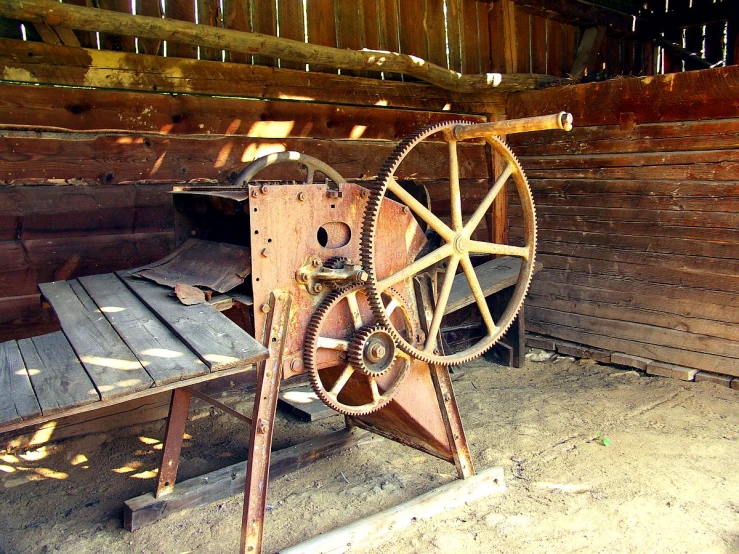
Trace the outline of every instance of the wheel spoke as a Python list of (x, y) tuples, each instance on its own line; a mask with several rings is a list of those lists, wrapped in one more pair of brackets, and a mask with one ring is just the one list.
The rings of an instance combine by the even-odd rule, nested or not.
[(436, 216), (420, 202), (398, 184), (394, 178), (390, 178), (388, 185), (388, 190), (392, 192), (418, 216), (440, 235), (445, 241), (450, 242), (454, 237), (456, 233), (440, 219)]
[(434, 310), (434, 314), (428, 331), (427, 340), (424, 350), (426, 352), (433, 352), (436, 342), (436, 337), (439, 331), (441, 323), (451, 290), (459, 260), (458, 256), (453, 256), (449, 262)]
[(351, 376), (354, 371), (350, 364), (346, 364), (341, 374), (329, 392), (335, 397), (338, 395)]
[(371, 393), (372, 393), (373, 404), (377, 404), (381, 400), (381, 396), (378, 387), (377, 382), (374, 377), (369, 377)]
[(354, 325), (356, 331), (363, 326), (363, 322), (356, 295), (356, 291), (349, 294), (346, 298)]
[(317, 341), (317, 348), (321, 348), (334, 350), (341, 351), (348, 351), (349, 341), (327, 337), (319, 337)]
[(519, 257), (528, 260), (530, 256), (530, 247), (522, 247), (478, 241), (470, 241), (469, 246), (469, 251), (473, 253), (478, 253), (494, 255), (502, 255)]
[(462, 217), (461, 196), (459, 178), (459, 166), (457, 148), (457, 141), (449, 141), (449, 186), (451, 209), (451, 216), (452, 228), (457, 232), (461, 231), (463, 226)]
[(501, 174), (487, 193), (485, 197), (470, 218), (464, 228), (464, 232), (469, 236), (477, 227), (497, 196), (503, 188), (514, 169), (513, 164), (508, 163)]
[(398, 299), (392, 298), (385, 308), (386, 310), (387, 316), (390, 317), (393, 312), (399, 305), (399, 304), (397, 300)]
[(402, 281), (416, 274), (451, 255), (453, 251), (453, 246), (447, 243), (419, 259), (397, 272), (379, 281), (376, 286), (377, 292), (382, 292), (393, 285)]
[(463, 256), (460, 261), (464, 272), (479, 309), (484, 322), (490, 336), (498, 329), (491, 314), (483, 291), (481, 287), (474, 268), (468, 256)]

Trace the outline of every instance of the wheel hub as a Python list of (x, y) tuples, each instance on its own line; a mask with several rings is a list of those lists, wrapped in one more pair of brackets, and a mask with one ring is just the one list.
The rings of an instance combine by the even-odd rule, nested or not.
[(348, 360), (357, 369), (370, 376), (381, 376), (392, 366), (397, 353), (394, 341), (388, 330), (381, 326), (373, 325), (358, 330), (351, 339), (348, 350)]

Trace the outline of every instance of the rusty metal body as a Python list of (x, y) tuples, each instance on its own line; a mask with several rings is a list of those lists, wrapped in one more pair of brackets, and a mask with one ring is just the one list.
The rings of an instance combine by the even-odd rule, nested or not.
[[(180, 187), (175, 190), (176, 236), (179, 244), (192, 237), (251, 248), (251, 278), (235, 289), (234, 299), (251, 296), (253, 308), (248, 325), (270, 352), (270, 358), (259, 367), (257, 395), (253, 415), (241, 545), (242, 551), (260, 552), (275, 404), (280, 381), (307, 372), (318, 396), (328, 405), (347, 416), (347, 422), (453, 463), (461, 479), (475, 474), (447, 367), (474, 358), (490, 348), (510, 325), (521, 306), (533, 269), (536, 234), (532, 199), (523, 171), (511, 152), (494, 134), (571, 127), (571, 118), (565, 113), (498, 125), (454, 122), (433, 125), (402, 141), (386, 163), (377, 181), (349, 183), (320, 161), (294, 153), (284, 153), (242, 171), (235, 186)], [(417, 143), (439, 132), (449, 144), (450, 218), (442, 221), (395, 180), (399, 166)], [(483, 138), (503, 161), (503, 171), (468, 222), (462, 222), (456, 143), (467, 138)], [(458, 267), (467, 277), (484, 337), (459, 353), (450, 352), (441, 332), (447, 302)], [(524, 245), (502, 245), (473, 239), (473, 233), (499, 193), (504, 195), (509, 177), (523, 208)], [(494, 319), (473, 269), (476, 255), (521, 257), (521, 269), (510, 305)], [(306, 182), (246, 182), (271, 163), (304, 163), (308, 168)], [(314, 171), (331, 173), (325, 184), (313, 183)], [(165, 488), (174, 479), (167, 473)]]

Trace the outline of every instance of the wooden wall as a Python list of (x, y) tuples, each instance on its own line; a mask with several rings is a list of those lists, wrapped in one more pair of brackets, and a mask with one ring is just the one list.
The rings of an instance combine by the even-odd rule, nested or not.
[[(529, 176), (537, 208), (539, 230), (538, 257), (546, 268), (536, 276), (526, 305), (527, 328), (538, 333), (603, 349), (739, 377), (739, 117), (739, 68), (733, 67), (676, 74), (654, 78), (630, 79), (510, 95), (507, 112), (510, 118), (567, 110), (574, 114), (575, 128), (572, 133), (516, 135), (510, 140)], [(511, 234), (520, 233), (515, 217), (511, 222)]]
[[(36, 284), (133, 267), (161, 258), (173, 248), (171, 184), (194, 181), (226, 182), (254, 158), (272, 151), (297, 150), (325, 160), (347, 178), (373, 178), (399, 139), (430, 122), (461, 117), (440, 107), (425, 110), (266, 100), (0, 84), (0, 341), (48, 332), (57, 326), (52, 314), (42, 309)], [(483, 145), (466, 145), (460, 153), (462, 177), (477, 185), (464, 205), (474, 210), (474, 195), (485, 190), (490, 167)], [(422, 147), (427, 160), (405, 165), (407, 174), (436, 192), (434, 179), (446, 174), (444, 147), (438, 143)], [(282, 169), (264, 177), (298, 178)], [(460, 116), (469, 120), (484, 121), (484, 116)]]
[[(582, 8), (588, 20), (568, 21), (567, 16), (540, 8), (535, 1), (503, 0), (304, 0), (268, 0), (135, 0), (97, 0), (99, 8), (120, 12), (169, 18), (229, 29), (254, 32), (339, 48), (385, 50), (412, 55), (461, 73), (474, 74), (493, 72), (512, 73), (534, 73), (565, 77), (570, 74), (583, 29), (597, 24), (609, 27), (594, 67), (600, 73), (605, 67), (609, 75), (652, 75), (655, 67), (652, 43), (638, 40), (630, 31), (632, 18), (613, 12), (600, 12), (592, 8)], [(262, 56), (238, 53), (165, 41), (65, 29), (58, 37), (50, 27), (38, 26), (0, 19), (0, 36), (18, 39), (25, 35), (28, 40), (81, 46), (86, 48), (181, 58), (232, 62), (336, 74), (338, 69), (314, 64), (304, 64)], [(414, 80), (397, 74), (388, 73), (381, 76), (387, 80)], [(381, 77), (379, 73), (347, 72), (367, 77)], [(85, 0), (62, 0), (68, 4), (85, 5)]]

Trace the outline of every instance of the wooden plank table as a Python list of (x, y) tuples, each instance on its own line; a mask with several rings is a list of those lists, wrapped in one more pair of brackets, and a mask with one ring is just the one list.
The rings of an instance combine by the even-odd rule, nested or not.
[(255, 363), (268, 357), (267, 349), (216, 309), (206, 304), (186, 306), (170, 295), (171, 289), (132, 277), (127, 271), (39, 285), (40, 289), (58, 316), (62, 330), (52, 334), (0, 344), (0, 432), (8, 431), (168, 390), (181, 389), (193, 384), (252, 369)]

